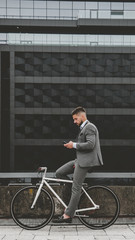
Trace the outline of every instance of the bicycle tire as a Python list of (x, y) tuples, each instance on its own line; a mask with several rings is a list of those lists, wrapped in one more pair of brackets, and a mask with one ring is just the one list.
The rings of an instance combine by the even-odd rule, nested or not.
[(18, 191), (13, 198), (11, 202), (11, 214), (16, 224), (25, 229), (30, 230), (36, 230), (41, 228), (48, 224), (52, 218), (54, 213), (54, 201), (51, 195), (46, 190), (42, 188), (41, 192), (39, 196), (35, 205), (34, 209), (31, 209), (31, 206), (35, 197), (36, 193), (38, 189), (36, 186), (28, 186), (30, 187), (25, 187)]
[[(86, 190), (88, 195), (91, 197), (95, 204), (99, 205), (99, 209), (94, 210), (90, 210), (78, 213), (77, 214), (77, 215), (81, 215), (83, 214), (86, 216), (84, 217), (79, 216), (80, 221), (86, 226), (92, 229), (104, 229), (112, 225), (117, 219), (119, 215), (120, 209), (120, 203), (118, 198), (116, 194), (109, 188), (105, 186), (103, 186), (97, 185), (99, 186), (94, 186), (90, 187)], [(88, 208), (93, 206), (93, 205), (85, 194), (83, 192), (80, 198), (78, 209), (83, 208)]]

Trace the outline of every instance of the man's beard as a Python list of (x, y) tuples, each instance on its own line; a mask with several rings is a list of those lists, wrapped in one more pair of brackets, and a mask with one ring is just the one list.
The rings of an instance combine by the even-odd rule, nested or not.
[(80, 127), (82, 125), (83, 121), (82, 120), (79, 126)]

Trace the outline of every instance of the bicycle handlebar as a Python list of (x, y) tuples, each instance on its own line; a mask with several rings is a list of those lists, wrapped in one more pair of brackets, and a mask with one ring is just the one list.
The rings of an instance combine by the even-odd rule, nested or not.
[(47, 171), (47, 167), (39, 167), (38, 170), (38, 172), (43, 172)]

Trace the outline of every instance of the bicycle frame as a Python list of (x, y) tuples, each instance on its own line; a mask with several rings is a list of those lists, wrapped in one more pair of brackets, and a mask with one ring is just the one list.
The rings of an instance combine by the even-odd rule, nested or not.
[[(48, 187), (48, 188), (54, 195), (65, 208), (67, 208), (67, 206), (54, 190), (50, 185), (48, 182), (49, 181), (57, 182), (62, 183), (71, 183), (72, 185), (73, 181), (72, 180), (68, 180), (52, 178), (47, 178), (46, 176), (47, 168), (45, 167), (43, 168), (44, 172), (42, 178), (42, 180), (39, 187), (34, 200), (32, 204), (31, 209), (33, 209), (40, 194), (41, 190), (44, 184), (45, 185)], [(99, 209), (99, 205), (96, 205), (92, 199), (87, 193), (84, 188), (83, 186), (82, 189), (82, 190), (85, 194), (89, 200), (93, 205), (94, 206), (89, 208), (77, 209), (75, 212), (75, 216), (78, 212), (82, 212), (90, 210), (94, 210)], [(76, 215), (79, 216), (83, 216), (81, 215)]]

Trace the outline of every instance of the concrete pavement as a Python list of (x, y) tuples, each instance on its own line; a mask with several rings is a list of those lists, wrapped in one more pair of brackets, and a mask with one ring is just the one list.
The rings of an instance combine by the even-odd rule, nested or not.
[(15, 225), (1, 225), (0, 228), (0, 240), (135, 240), (135, 224), (127, 224), (123, 225), (114, 225), (106, 229), (102, 230), (92, 230), (82, 225), (52, 225), (48, 225), (42, 229), (33, 231), (29, 230), (25, 230)]

